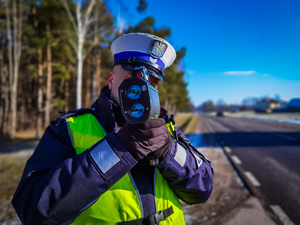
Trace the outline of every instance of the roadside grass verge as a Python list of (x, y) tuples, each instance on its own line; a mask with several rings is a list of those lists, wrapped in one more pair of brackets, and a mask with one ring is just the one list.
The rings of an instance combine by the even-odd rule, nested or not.
[(194, 113), (180, 113), (175, 116), (175, 119), (176, 125), (180, 127), (183, 132), (183, 133), (188, 134), (192, 134), (196, 132), (198, 128), (200, 119), (198, 115)]
[(29, 157), (32, 155), (33, 151), (31, 150), (27, 150), (18, 152), (10, 153), (4, 153), (0, 154), (0, 224), (3, 224), (3, 222), (6, 222), (15, 218), (16, 214), (11, 204), (11, 201), (17, 187), (21, 178), (25, 165)]

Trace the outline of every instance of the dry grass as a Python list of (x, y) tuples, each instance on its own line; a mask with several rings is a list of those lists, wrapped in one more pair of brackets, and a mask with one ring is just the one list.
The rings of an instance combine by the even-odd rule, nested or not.
[(175, 115), (175, 121), (177, 126), (182, 127), (182, 126), (188, 119), (192, 117), (193, 113), (179, 113)]
[(180, 114), (177, 114), (175, 117), (176, 125), (180, 127), (185, 134), (190, 134), (202, 132), (199, 126), (202, 125), (198, 122), (200, 122), (200, 118), (199, 118), (198, 114), (192, 113), (184, 113)]
[(33, 153), (32, 149), (27, 151), (24, 151), (12, 153), (6, 153), (0, 154), (0, 224), (6, 221), (13, 219), (16, 215), (11, 203), (12, 198), (15, 191), (21, 178), (25, 164), (28, 159)]
[(200, 119), (198, 115), (197, 114), (193, 114), (191, 119), (184, 132), (186, 133), (184, 134), (189, 134), (198, 133), (199, 131), (198, 126), (199, 128), (199, 123)]
[[(31, 139), (36, 138), (37, 134), (37, 133), (36, 129), (26, 129), (28, 130), (24, 130), (16, 132), (16, 138), (19, 139)], [(44, 129), (40, 129), (42, 130), (39, 130), (40, 135), (42, 135), (43, 134), (45, 130)]]

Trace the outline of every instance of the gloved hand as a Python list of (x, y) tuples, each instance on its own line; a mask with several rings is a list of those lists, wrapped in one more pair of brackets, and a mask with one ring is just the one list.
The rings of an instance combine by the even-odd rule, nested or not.
[(123, 127), (116, 133), (116, 135), (120, 141), (136, 160), (142, 159), (150, 154), (151, 158), (158, 158), (162, 159), (166, 157), (170, 153), (172, 145), (172, 139), (164, 120), (165, 119), (158, 118), (156, 119), (150, 119), (144, 123), (140, 124), (135, 124), (125, 123)]

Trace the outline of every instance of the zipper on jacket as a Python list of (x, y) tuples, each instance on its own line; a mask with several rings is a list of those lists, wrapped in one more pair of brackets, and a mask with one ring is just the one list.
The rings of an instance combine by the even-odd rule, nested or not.
[(155, 212), (159, 212), (157, 210), (157, 205), (156, 190), (156, 182), (157, 172), (157, 168), (155, 168), (154, 177), (154, 182), (153, 180), (154, 188), (154, 196), (155, 208)]
[(130, 171), (128, 173), (130, 177), (130, 178), (135, 190), (138, 197), (141, 210), (141, 216), (143, 219), (144, 215), (144, 212), (142, 203), (141, 198), (141, 197), (138, 190), (134, 180)]

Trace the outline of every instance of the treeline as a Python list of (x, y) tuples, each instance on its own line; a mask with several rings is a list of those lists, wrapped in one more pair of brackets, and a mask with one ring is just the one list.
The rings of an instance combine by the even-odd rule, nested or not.
[(238, 111), (248, 111), (255, 110), (256, 107), (263, 102), (273, 102), (280, 103), (281, 106), (289, 104), (287, 102), (281, 99), (279, 95), (275, 95), (273, 98), (267, 97), (269, 96), (253, 97), (248, 97), (242, 100), (240, 104), (227, 104), (223, 99), (219, 99), (216, 103), (210, 100), (204, 102), (195, 109), (197, 111), (208, 112), (212, 112), (218, 110), (229, 111), (233, 112)]
[(247, 105), (231, 104), (227, 104), (224, 102), (219, 102), (216, 104), (214, 104), (214, 102), (210, 100), (204, 102), (196, 108), (196, 111), (203, 112), (214, 112), (218, 110), (229, 111), (233, 112), (240, 111), (253, 110), (254, 106)]
[[(83, 107), (89, 107), (98, 96), (102, 87), (106, 85), (108, 76), (113, 67), (113, 57), (110, 51), (110, 46), (113, 40), (124, 33), (135, 32), (144, 32), (167, 38), (171, 35), (171, 30), (167, 28), (156, 29), (154, 17), (148, 17), (144, 19), (135, 26), (129, 26), (126, 30), (118, 31), (114, 26), (114, 17), (107, 8), (103, 0), (74, 1), (70, 0), (0, 0), (0, 7), (0, 128), (0, 136), (14, 138), (17, 131), (36, 129), (38, 135), (51, 121), (59, 115), (58, 111), (65, 112)], [(187, 85), (183, 78), (184, 72), (177, 68), (185, 54), (184, 47), (177, 52), (177, 58), (174, 64), (166, 70), (165, 82), (159, 85), (161, 105), (172, 111), (189, 111), (190, 103), (188, 96)], [(137, 14), (146, 9), (147, 3), (142, 0), (137, 8)]]

